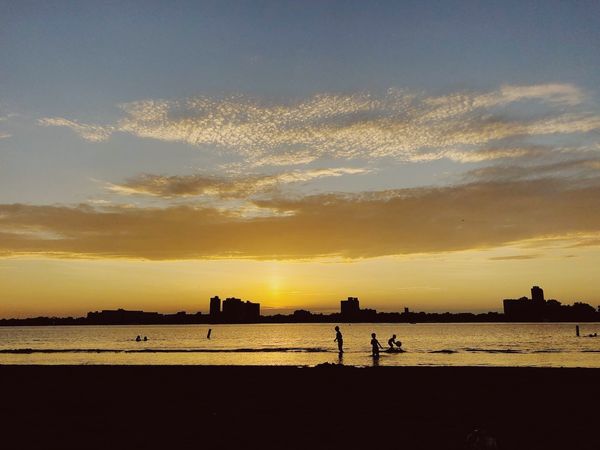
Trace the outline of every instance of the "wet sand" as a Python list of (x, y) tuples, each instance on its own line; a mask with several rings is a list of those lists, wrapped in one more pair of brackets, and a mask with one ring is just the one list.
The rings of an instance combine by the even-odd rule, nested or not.
[(54, 366), (1, 366), (0, 371), (2, 394), (0, 405), (1, 447), (8, 449), (209, 449), (229, 448), (306, 449), (360, 448), (369, 449), (463, 449), (466, 435), (476, 426), (484, 426), (498, 439), (500, 449), (600, 449), (600, 434), (597, 426), (600, 415), (600, 369), (565, 369), (442, 367), (388, 367), (358, 368), (335, 366), (311, 368), (278, 367)]

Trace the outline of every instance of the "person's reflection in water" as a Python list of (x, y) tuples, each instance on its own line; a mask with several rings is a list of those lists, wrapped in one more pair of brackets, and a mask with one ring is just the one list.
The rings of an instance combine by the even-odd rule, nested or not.
[(339, 352), (338, 355), (338, 364), (343, 365), (343, 352)]
[(372, 359), (372, 366), (375, 367), (379, 367), (380, 363), (380, 358), (378, 356), (374, 356)]

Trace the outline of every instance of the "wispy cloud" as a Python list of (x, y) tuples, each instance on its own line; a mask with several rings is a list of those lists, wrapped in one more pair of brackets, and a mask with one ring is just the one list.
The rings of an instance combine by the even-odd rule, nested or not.
[[(9, 122), (15, 119), (16, 118), (20, 117), (20, 115), (16, 113), (4, 113), (2, 112), (2, 108), (0, 108), (0, 124), (4, 124), (5, 127), (8, 121)], [(0, 130), (0, 139), (6, 139), (12, 137), (13, 135), (10, 131), (2, 130)]]
[(107, 126), (93, 125), (81, 123), (63, 118), (43, 118), (38, 120), (38, 123), (43, 126), (54, 126), (70, 128), (84, 139), (93, 142), (101, 142), (107, 140), (111, 135), (114, 130), (114, 127)]
[(529, 260), (538, 258), (541, 255), (537, 254), (524, 254), (520, 255), (516, 255), (500, 256), (488, 258), (491, 260), (495, 261), (516, 260)]
[[(68, 126), (88, 140), (104, 140), (115, 130), (141, 137), (173, 142), (181, 142), (200, 147), (224, 149), (240, 155), (250, 163), (278, 165), (305, 164), (323, 157), (368, 159), (390, 157), (403, 161), (420, 161), (449, 157), (459, 161), (470, 161), (468, 153), (481, 151), (481, 147), (502, 139), (563, 134), (586, 133), (600, 128), (600, 114), (583, 107), (584, 94), (578, 87), (568, 84), (544, 84), (528, 86), (505, 86), (490, 92), (460, 92), (442, 96), (430, 96), (421, 92), (390, 90), (384, 95), (359, 94), (351, 95), (318, 95), (302, 101), (275, 104), (240, 96), (219, 99), (203, 97), (180, 100), (145, 100), (121, 105), (124, 116), (112, 126), (86, 125), (60, 118), (42, 120), (43, 125)], [(522, 105), (537, 104), (536, 112), (525, 116), (516, 113)], [(484, 157), (482, 153), (472, 158)]]
[(551, 153), (553, 150), (542, 146), (538, 146), (528, 145), (530, 146), (508, 147), (489, 147), (472, 150), (450, 150), (444, 153), (444, 156), (455, 161), (466, 163), (472, 163), (492, 161), (503, 160), (518, 159), (522, 160), (543, 157)]
[(472, 170), (463, 175), (463, 180), (492, 181), (506, 181), (529, 180), (552, 177), (572, 178), (577, 180), (581, 184), (587, 181), (598, 182), (598, 177), (600, 174), (600, 158), (588, 158), (586, 159), (570, 159), (562, 160), (545, 164), (519, 165), (500, 164), (496, 165), (483, 167)]
[(121, 184), (108, 184), (108, 189), (119, 194), (134, 195), (147, 195), (168, 198), (198, 196), (204, 195), (225, 198), (246, 198), (255, 194), (264, 193), (271, 193), (280, 187), (290, 184), (304, 182), (325, 177), (337, 177), (345, 175), (363, 174), (368, 172), (368, 169), (352, 168), (330, 168), (328, 169), (300, 170), (285, 172), (273, 175), (252, 175), (228, 177), (203, 175), (204, 174), (170, 176), (145, 174), (132, 178)]
[(406, 189), (359, 194), (326, 194), (295, 198), (276, 197), (255, 201), (256, 207), (283, 212), (265, 217), (250, 217), (214, 208), (187, 206), (152, 208), (79, 205), (71, 207), (61, 206), (0, 205), (0, 252), (5, 255), (34, 254), (53, 255), (60, 254), (79, 257), (171, 259), (210, 258), (310, 258), (325, 256), (356, 258), (417, 253), (426, 253), (497, 247), (518, 242), (536, 242), (543, 244), (546, 239), (559, 239), (586, 245), (597, 245), (600, 228), (600, 184), (581, 184), (569, 179), (539, 179), (526, 181), (478, 182), (451, 187)]

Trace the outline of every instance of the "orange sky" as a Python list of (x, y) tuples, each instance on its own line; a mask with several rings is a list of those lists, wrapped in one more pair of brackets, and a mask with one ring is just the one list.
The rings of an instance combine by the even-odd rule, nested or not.
[(207, 311), (209, 298), (214, 295), (241, 297), (261, 302), (264, 314), (290, 311), (301, 308), (326, 312), (338, 311), (340, 300), (348, 296), (358, 296), (363, 306), (385, 311), (398, 311), (407, 306), (414, 310), (439, 311), (477, 311), (500, 310), (502, 298), (528, 295), (531, 284), (540, 284), (545, 290), (547, 298), (556, 298), (567, 303), (577, 300), (585, 300), (595, 305), (600, 303), (597, 286), (590, 283), (600, 262), (600, 252), (596, 249), (586, 249), (574, 255), (563, 244), (549, 243), (542, 256), (523, 246), (512, 246), (501, 249), (476, 250), (428, 255), (421, 254), (401, 257), (382, 257), (358, 260), (274, 261), (223, 260), (215, 261), (194, 261), (88, 260), (21, 258), (4, 260), (0, 265), (0, 282), (3, 286), (2, 317), (26, 317), (34, 315), (82, 315), (91, 310), (123, 307), (167, 312), (186, 311)]

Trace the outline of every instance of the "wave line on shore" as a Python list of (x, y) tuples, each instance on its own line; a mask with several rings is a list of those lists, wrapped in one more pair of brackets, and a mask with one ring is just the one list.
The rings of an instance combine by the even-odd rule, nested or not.
[(225, 349), (34, 349), (30, 348), (10, 349), (0, 349), (0, 354), (32, 354), (39, 353), (43, 354), (62, 353), (284, 353), (288, 352), (305, 353), (325, 353), (330, 350), (319, 348), (284, 347), (276, 348), (247, 348)]
[(520, 350), (510, 349), (493, 349), (471, 348), (465, 348), (464, 350), (468, 352), (493, 353), (498, 353), (517, 354), (522, 353), (524, 352)]

